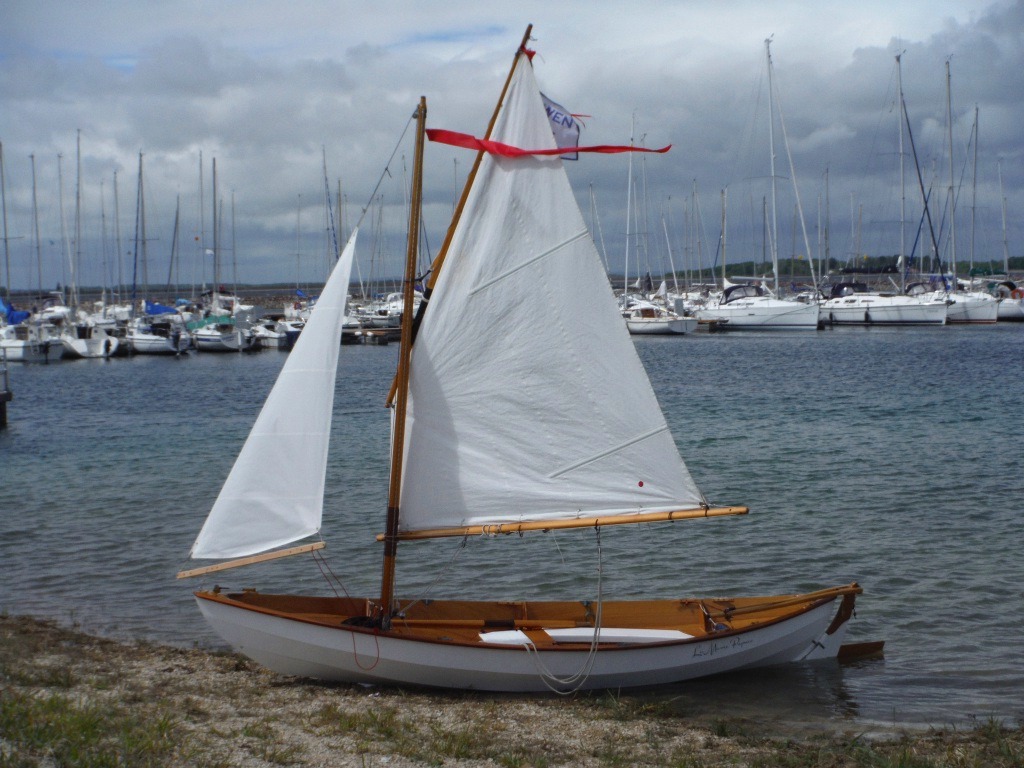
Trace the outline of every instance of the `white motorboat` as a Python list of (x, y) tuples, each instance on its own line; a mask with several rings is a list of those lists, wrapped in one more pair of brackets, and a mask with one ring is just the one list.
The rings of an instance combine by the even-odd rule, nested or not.
[(622, 311), (630, 334), (637, 335), (664, 335), (692, 333), (697, 328), (698, 322), (696, 317), (681, 316), (651, 302), (632, 302), (628, 309)]
[(192, 347), (192, 338), (179, 315), (157, 315), (157, 316), (137, 318), (127, 331), (126, 339), (132, 351), (137, 354), (166, 355), (179, 355)]
[(65, 328), (60, 338), (64, 349), (64, 356), (72, 358), (108, 358), (116, 354), (120, 343), (120, 339), (103, 328), (91, 323), (86, 322), (73, 324)]
[(42, 363), (61, 359), (64, 349), (56, 329), (36, 323), (26, 321), (16, 324), (7, 324), (0, 326), (0, 347), (9, 362)]
[(287, 334), (278, 321), (265, 319), (254, 323), (251, 327), (253, 338), (253, 347), (260, 349), (266, 349), (289, 350), (292, 345)]
[(253, 347), (253, 335), (250, 329), (234, 322), (232, 318), (220, 317), (207, 322), (192, 331), (192, 343), (197, 352), (237, 352), (249, 350)]

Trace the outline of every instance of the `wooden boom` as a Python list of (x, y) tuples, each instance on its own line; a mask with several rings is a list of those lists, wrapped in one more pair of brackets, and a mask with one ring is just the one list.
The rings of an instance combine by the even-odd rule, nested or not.
[[(540, 530), (544, 531), (577, 528), (585, 528), (609, 525), (672, 521), (676, 520), (747, 514), (749, 510), (743, 506), (705, 508), (601, 517), (585, 517), (570, 519), (499, 523), (458, 527), (429, 529), (400, 532), (397, 537), (402, 540), (416, 540), (456, 536), (509, 534)], [(384, 534), (379, 534), (375, 537), (381, 542), (384, 538)]]
[(180, 571), (177, 575), (177, 579), (188, 578), (209, 573), (257, 563), (281, 558), (325, 548), (325, 542), (320, 541), (287, 549), (274, 551), (187, 570)]

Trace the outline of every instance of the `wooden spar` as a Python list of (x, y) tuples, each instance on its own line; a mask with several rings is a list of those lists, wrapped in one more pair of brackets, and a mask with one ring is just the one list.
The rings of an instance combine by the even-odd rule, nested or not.
[(282, 550), (278, 550), (192, 569), (180, 571), (177, 575), (178, 579), (188, 578), (233, 568), (267, 561), (318, 550), (325, 547), (325, 543), (321, 541), (305, 545), (298, 546)]
[[(429, 278), (426, 283), (420, 310), (416, 319), (413, 336), (427, 305), (441, 267), (445, 259), (457, 226), (459, 222), (485, 152), (481, 150), (477, 154), (465, 184), (440, 250), (431, 265)], [(519, 47), (516, 52), (513, 62), (485, 133), (485, 139), (490, 138), (512, 79), (519, 56), (524, 52), (532, 31), (532, 24), (529, 24)], [(398, 384), (396, 375), (386, 401), (389, 408), (394, 401)]]
[[(741, 506), (706, 508), (602, 517), (585, 517), (570, 519), (531, 521), (514, 523), (500, 523), (458, 527), (429, 529), (401, 532), (397, 537), (401, 540), (417, 540), (446, 537), (477, 535), (493, 535), (578, 528), (587, 528), (610, 525), (661, 522), (688, 519), (747, 514), (749, 508)], [(386, 541), (387, 534), (378, 534), (376, 538), (380, 541)]]
[[(432, 288), (436, 281), (438, 272), (445, 258), (456, 228), (461, 216), (471, 188), (485, 153), (482, 150), (478, 152), (466, 182), (454, 215), (441, 248), (431, 267), (431, 274), (426, 287)], [(489, 139), (506, 96), (519, 56), (524, 54), (526, 45), (529, 41), (532, 30), (532, 24), (528, 24), (521, 43), (516, 52), (513, 63), (508, 75), (486, 131), (485, 138)]]
[(421, 97), (417, 115), (417, 127), (405, 274), (400, 355), (395, 381), (397, 386), (392, 443), (391, 468), (381, 587), (382, 627), (387, 630), (390, 626), (395, 575), (405, 431), (412, 335), (413, 305), (422, 195), (423, 156), (427, 107), (425, 97)]

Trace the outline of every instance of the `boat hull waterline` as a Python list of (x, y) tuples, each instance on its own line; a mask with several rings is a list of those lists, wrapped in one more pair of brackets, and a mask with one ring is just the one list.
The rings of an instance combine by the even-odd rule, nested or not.
[[(511, 692), (649, 687), (738, 670), (837, 657), (859, 587), (852, 585), (831, 590), (823, 598), (812, 595), (708, 600), (621, 602), (603, 604), (605, 623), (630, 614), (656, 615), (650, 626), (628, 629), (601, 628), (615, 642), (600, 642), (591, 654), (592, 627), (578, 627), (570, 642), (555, 642), (544, 627), (572, 623), (550, 618), (564, 611), (591, 611), (590, 603), (429, 603), (406, 627), (397, 618), (390, 631), (341, 623), (365, 600), (200, 592), (195, 594), (204, 619), (236, 650), (279, 674), (340, 682), (417, 686)], [(701, 605), (737, 607), (731, 628), (704, 629)], [(550, 615), (529, 620), (484, 619), (509, 606)], [(444, 615), (450, 605), (460, 614), (478, 618), (461, 620), (429, 619), (421, 616)], [(693, 624), (665, 625), (668, 614), (690, 613)], [(582, 684), (558, 682), (577, 677), (590, 667)], [(502, 638), (497, 642), (484, 641), (489, 634)], [(281, 610), (297, 603), (301, 611)], [(522, 626), (524, 630), (508, 632), (510, 626)], [(671, 634), (681, 639), (659, 639)]]

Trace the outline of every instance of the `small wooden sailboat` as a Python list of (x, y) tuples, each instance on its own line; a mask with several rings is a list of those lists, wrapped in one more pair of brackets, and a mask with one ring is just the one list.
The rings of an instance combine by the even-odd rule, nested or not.
[[(395, 597), (395, 566), (400, 542), (448, 536), (469, 537), (744, 514), (746, 507), (710, 507), (684, 465), (619, 312), (601, 262), (569, 185), (525, 47), (528, 29), (487, 135), (491, 146), (543, 149), (513, 157), (480, 152), (416, 318), (412, 314), (426, 102), (420, 102), (400, 357), (393, 393), (392, 460), (380, 596), (365, 598), (203, 590), (195, 593), (202, 614), (234, 648), (279, 673), (342, 681), (504, 691), (650, 686), (749, 667), (837, 656), (860, 587), (854, 583), (807, 594), (744, 598), (622, 601), (410, 600)], [(353, 233), (191, 551), (192, 558), (226, 560), (180, 573), (189, 577), (241, 564), (319, 549), (323, 542), (290, 546), (320, 530), (335, 373), (354, 242)], [(267, 474), (263, 457), (295, 456), (290, 471)]]

